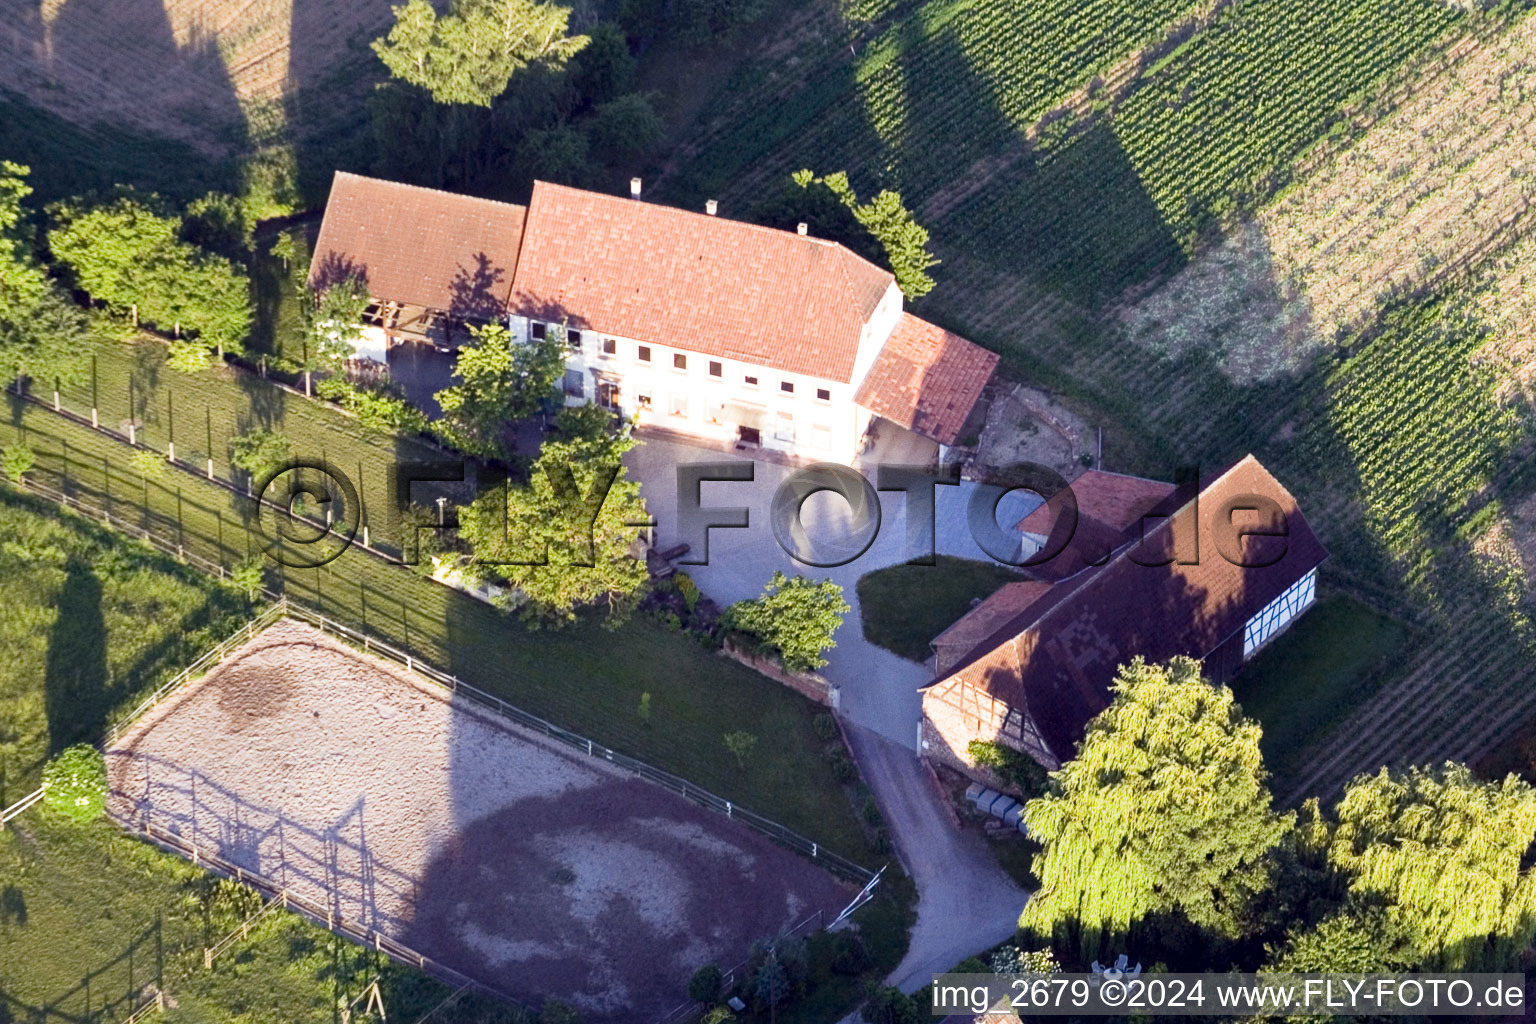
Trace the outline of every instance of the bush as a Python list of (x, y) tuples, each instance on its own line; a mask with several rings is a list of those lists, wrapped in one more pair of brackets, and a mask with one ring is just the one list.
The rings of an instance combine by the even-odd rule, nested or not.
[(834, 778), (841, 783), (852, 782), (857, 776), (857, 769), (851, 758), (843, 750), (837, 750), (828, 759), (829, 765)]
[(971, 740), (967, 747), (967, 753), (974, 764), (993, 771), (1021, 791), (1025, 799), (1032, 799), (1044, 793), (1048, 782), (1046, 770), (1032, 758), (1011, 747), (991, 741)]
[(23, 482), (25, 474), (31, 471), (35, 464), (35, 452), (24, 442), (18, 441), (6, 447), (0, 457), (0, 469), (9, 480), (19, 484)]
[(691, 615), (695, 610), (699, 602), (701, 594), (697, 585), (690, 577), (683, 573), (676, 573), (672, 580), (678, 592), (683, 598), (686, 610)]
[(872, 795), (868, 795), (864, 799), (862, 806), (862, 814), (865, 821), (870, 825), (879, 826), (883, 821), (880, 810), (876, 801)]
[(688, 997), (701, 1004), (713, 1004), (720, 998), (723, 980), (721, 969), (715, 964), (708, 964), (695, 971), (688, 984)]
[(94, 747), (87, 744), (79, 744), (65, 749), (52, 759), (44, 769), (42, 784), (44, 792), (43, 803), (51, 811), (71, 821), (86, 822), (95, 819), (103, 812), (107, 787), (106, 771), (103, 755)]
[(815, 715), (813, 719), (813, 727), (818, 737), (825, 741), (830, 741), (837, 737), (838, 733), (836, 722), (832, 714), (827, 712), (823, 712)]
[(231, 583), (245, 593), (248, 599), (254, 601), (259, 597), (264, 581), (264, 557), (260, 555), (253, 555), (238, 563), (232, 568), (230, 576)]
[(846, 976), (856, 976), (863, 972), (870, 964), (868, 952), (859, 933), (850, 929), (836, 933), (830, 967), (834, 973)]
[(897, 988), (891, 987), (876, 987), (870, 994), (869, 1000), (862, 1010), (863, 1019), (871, 1024), (920, 1024), (921, 1015), (917, 1002)]

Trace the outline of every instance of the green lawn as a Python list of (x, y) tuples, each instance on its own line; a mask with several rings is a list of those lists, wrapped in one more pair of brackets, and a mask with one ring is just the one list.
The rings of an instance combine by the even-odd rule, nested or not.
[(1272, 789), (1283, 791), (1296, 772), (1306, 766), (1309, 754), (1321, 746), (1341, 720), (1371, 697), (1402, 651), (1408, 636), (1407, 627), (1342, 594), (1323, 596), (1295, 625), (1256, 657), (1235, 679), (1231, 686), (1244, 711), (1263, 725), (1262, 751), (1274, 778)]
[(986, 598), (1006, 583), (1023, 579), (1016, 571), (995, 563), (974, 561), (948, 556), (938, 556), (936, 565), (904, 564), (870, 572), (859, 579), (857, 586), (863, 632), (866, 639), (911, 661), (924, 662), (931, 654), (929, 642), (972, 608), (973, 602)]

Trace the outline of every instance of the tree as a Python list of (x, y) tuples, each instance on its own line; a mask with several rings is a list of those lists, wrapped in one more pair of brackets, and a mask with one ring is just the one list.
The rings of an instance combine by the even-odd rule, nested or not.
[(525, 134), (517, 154), (519, 172), (524, 176), (575, 186), (582, 186), (587, 181), (589, 145), (587, 135), (568, 123), (562, 122), (551, 127), (529, 129)]
[(1409, 938), (1400, 924), (1393, 920), (1382, 905), (1355, 900), (1310, 928), (1302, 926), (1294, 929), (1281, 949), (1271, 949), (1271, 964), (1265, 969), (1278, 973), (1384, 973), (1404, 970), (1415, 966), (1410, 949)]
[(44, 807), (72, 822), (87, 822), (99, 816), (104, 809), (107, 786), (105, 762), (102, 753), (89, 744), (80, 744), (64, 749), (45, 765), (42, 781)]
[(444, 15), (438, 15), (428, 0), (413, 0), (392, 9), (397, 21), (385, 38), (373, 41), (372, 48), (393, 76), (428, 91), (437, 103), (488, 107), (503, 92), (514, 75), (532, 65), (561, 66), (587, 44), (587, 36), (566, 36), (569, 8), (527, 0), (455, 0)]
[(637, 483), (629, 478), (621, 457), (636, 444), (627, 429), (614, 436), (579, 440), (546, 439), (526, 485), (504, 485), (484, 492), (460, 511), (460, 537), (473, 554), (461, 567), (468, 578), (511, 588), (503, 605), (520, 607), (524, 618), (534, 623), (558, 625), (573, 621), (578, 608), (606, 605), (610, 624), (622, 621), (642, 596), (649, 581), (639, 534), (649, 517)]
[(253, 555), (237, 563), (232, 569), (230, 578), (233, 585), (245, 592), (249, 600), (254, 601), (259, 597), (264, 583), (264, 560), (262, 555)]
[(1352, 781), (1336, 809), (1337, 820), (1329, 849), (1330, 862), (1352, 874), (1351, 893), (1385, 900), (1390, 921), (1404, 931), (1419, 961), (1434, 969), (1459, 970), (1481, 966), (1506, 968), (1528, 941), (1536, 924), (1536, 878), (1523, 862), (1536, 830), (1536, 790), (1512, 774), (1500, 782), (1479, 782), (1466, 766), (1449, 762), (1437, 769), (1412, 768), (1403, 773), (1381, 772)]
[(601, 22), (591, 30), (588, 44), (571, 63), (572, 81), (584, 101), (592, 105), (603, 104), (624, 93), (633, 79), (636, 63), (621, 28), (612, 22)]
[(0, 384), (26, 378), (49, 382), (79, 380), (86, 364), (80, 348), (86, 328), (85, 317), (62, 290), (50, 280), (35, 256), (34, 240), (23, 202), (32, 191), (26, 183), (29, 168), (7, 161), (0, 161)]
[(564, 371), (564, 331), (548, 330), (545, 338), (518, 345), (504, 325), (494, 323), (471, 329), (472, 340), (459, 349), (453, 371), (458, 383), (434, 395), (445, 416), (440, 428), (449, 442), (470, 453), (491, 456), (506, 454), (502, 433), (505, 423), (534, 415), (552, 395)]
[(255, 225), (250, 219), (240, 197), (221, 192), (210, 192), (188, 204), (179, 235), (183, 241), (220, 255), (231, 261), (242, 262), (249, 256)]
[(1076, 757), (1051, 776), (1049, 792), (1026, 805), (1026, 826), (1043, 847), (1033, 866), (1042, 888), (1026, 907), (1020, 924), (1063, 942), (1075, 937), (1085, 957), (1098, 954), (1101, 939), (1123, 935), (1132, 923), (1154, 911), (1181, 911), (1192, 923), (1229, 935), (1237, 935), (1255, 897), (1270, 880), (1271, 850), (1290, 827), (1291, 818), (1274, 812), (1259, 748), (1260, 726), (1243, 716), (1227, 687), (1206, 684), (1194, 659), (1176, 657), (1166, 666), (1150, 665), (1138, 658), (1119, 672), (1110, 705), (1090, 722)]
[(734, 731), (723, 735), (724, 745), (737, 760), (739, 768), (745, 770), (746, 760), (755, 748), (757, 741), (757, 736), (744, 731)]
[(165, 211), (158, 197), (127, 194), (101, 205), (77, 199), (49, 206), (56, 225), (48, 239), (55, 256), (73, 272), (77, 285), (94, 298), (119, 311), (135, 309), (139, 319), (167, 332), (190, 331), (205, 348), (239, 349), (250, 327), (252, 312), (246, 273), (229, 260), (179, 240), (182, 219)]
[(869, 999), (861, 1011), (862, 1019), (871, 1024), (918, 1024), (924, 1018), (916, 1001), (895, 987), (876, 987), (871, 991)]
[(552, 428), (555, 436), (563, 440), (596, 442), (608, 436), (616, 422), (613, 414), (595, 403), (562, 407), (556, 415)]
[(770, 1008), (771, 1020), (776, 1014), (776, 1009), (789, 993), (789, 980), (784, 967), (770, 948), (767, 956), (754, 974), (752, 981), (752, 991), (759, 1003)]
[(249, 430), (231, 441), (231, 461), (234, 466), (247, 472), (253, 481), (263, 479), (289, 464), (292, 458), (292, 446), (290, 441), (280, 433), (257, 428)]
[(660, 142), (664, 126), (647, 95), (630, 93), (597, 106), (588, 124), (589, 148), (610, 164), (619, 164), (637, 159), (650, 152)]
[(298, 248), (293, 233), (284, 230), (278, 234), (268, 248), (269, 254), (281, 260), (284, 271), (288, 270), (291, 263), (298, 258)]
[(844, 598), (841, 586), (830, 580), (814, 581), (798, 575), (792, 579), (777, 570), (760, 597), (735, 603), (721, 617), (726, 628), (754, 636), (760, 648), (779, 657), (785, 668), (793, 672), (807, 672), (826, 665), (821, 653), (837, 645), (832, 637), (851, 607)]
[(682, 35), (697, 41), (730, 37), (739, 29), (757, 19), (765, 8), (763, 0), (678, 0), (675, 9), (676, 22)]
[(718, 965), (712, 963), (699, 968), (691, 977), (688, 986), (688, 998), (701, 1004), (710, 1005), (718, 1001), (721, 994), (723, 980), (721, 970)]
[(18, 441), (6, 447), (0, 455), (0, 469), (8, 479), (19, 485), (24, 483), (25, 476), (35, 465), (35, 452), (23, 441)]
[(884, 189), (868, 203), (860, 204), (845, 172), (837, 172), (817, 179), (808, 169), (793, 174), (793, 181), (803, 189), (818, 183), (830, 189), (885, 251), (887, 263), (903, 293), (910, 299), (920, 298), (930, 292), (936, 284), (926, 270), (941, 262), (928, 250), (929, 232), (917, 223), (914, 216), (905, 206), (899, 193)]
[(347, 274), (314, 292), (308, 313), (308, 327), (313, 340), (312, 352), (321, 367), (334, 371), (339, 370), (356, 352), (358, 342), (362, 339), (363, 317), (370, 301), (370, 294), (365, 281), (358, 274)]

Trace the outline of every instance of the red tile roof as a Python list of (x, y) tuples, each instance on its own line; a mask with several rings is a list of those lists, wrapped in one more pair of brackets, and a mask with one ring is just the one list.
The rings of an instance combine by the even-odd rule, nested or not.
[(954, 444), (998, 363), (1000, 357), (952, 333), (905, 312), (859, 389), (856, 402), (874, 413), (947, 445)]
[[(1119, 532), (1137, 525), (1143, 517), (1175, 491), (1172, 483), (1089, 469), (1068, 485), (1076, 501), (1079, 517), (1088, 516)], [(1050, 502), (1040, 505), (1016, 525), (1018, 530), (1048, 537), (1061, 503), (1054, 499)]]
[(938, 654), (938, 670), (942, 673), (994, 633), (999, 627), (1022, 613), (1032, 604), (1051, 590), (1051, 584), (1037, 581), (1022, 580), (1005, 584), (932, 640), (932, 645)]
[[(1085, 570), (1059, 582), (979, 644), (936, 683), (958, 678), (1013, 706), (1028, 711), (1059, 758), (1070, 758), (1088, 720), (1108, 703), (1108, 687), (1120, 666), (1138, 655), (1159, 663), (1179, 654), (1204, 658), (1244, 627), (1249, 619), (1327, 557), (1290, 493), (1250, 455), (1203, 487), (1196, 502), (1188, 502), (1119, 550), (1102, 566)], [(1232, 535), (1231, 525), (1217, 520), (1251, 496), (1264, 496), (1278, 504), (1288, 529), (1288, 537), (1244, 536), (1239, 555), (1250, 567), (1235, 565), (1217, 547)], [(1232, 520), (1240, 529), (1254, 521), (1239, 512)]]
[(527, 228), (510, 302), (513, 311), (618, 335), (831, 380), (850, 381), (862, 329), (893, 282), (893, 276), (832, 242), (708, 215), (536, 181), (529, 207)]
[(310, 286), (321, 287), (353, 272), (364, 276), (373, 297), (446, 311), (462, 316), (492, 316), (502, 313), (513, 282), (524, 225), (525, 207), (339, 172), (336, 173), (310, 269)]

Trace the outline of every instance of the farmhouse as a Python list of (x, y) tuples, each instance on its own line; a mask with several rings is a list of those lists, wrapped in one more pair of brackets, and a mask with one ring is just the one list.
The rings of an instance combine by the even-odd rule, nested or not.
[(399, 344), (428, 343), (449, 351), (463, 342), (465, 325), (501, 319), (521, 344), (561, 331), (567, 348), (566, 403), (595, 402), (647, 425), (710, 441), (765, 448), (822, 460), (853, 461), (877, 418), (914, 431), (947, 448), (963, 437), (998, 356), (907, 312), (893, 276), (832, 241), (717, 217), (658, 205), (627, 199), (537, 181), (527, 208), (338, 172), (311, 265), (310, 284), (322, 288), (350, 274), (364, 279), (372, 297), (365, 349), (376, 354)]
[(1024, 751), (1051, 769), (1071, 757), (1088, 721), (1108, 704), (1109, 688), (1119, 666), (1139, 656), (1154, 662), (1185, 654), (1202, 660), (1207, 679), (1222, 683), (1314, 603), (1317, 568), (1327, 555), (1290, 494), (1250, 455), (1216, 477), (1184, 487), (1093, 470), (1023, 519), (1018, 528), (1047, 546), (1048, 559), (1030, 569), (1034, 578), (1007, 584), (933, 641), (935, 680), (923, 689), (922, 745), (925, 755), (974, 774), (966, 749), (972, 739), (990, 740)]

